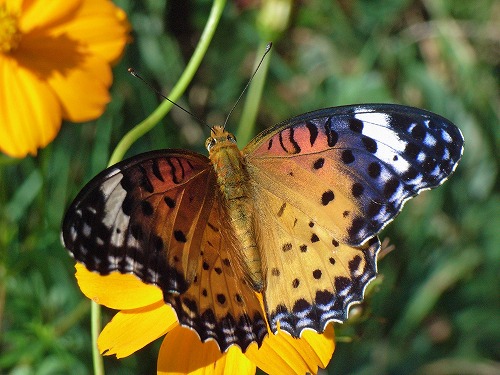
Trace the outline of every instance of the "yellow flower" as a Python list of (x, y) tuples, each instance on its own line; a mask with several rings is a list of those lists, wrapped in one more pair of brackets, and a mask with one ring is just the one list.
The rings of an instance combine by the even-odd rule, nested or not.
[(166, 334), (160, 349), (157, 366), (159, 374), (187, 374), (196, 372), (210, 374), (255, 374), (256, 366), (269, 374), (292, 374), (317, 373), (318, 367), (325, 368), (331, 358), (335, 347), (333, 327), (330, 323), (324, 333), (320, 334), (310, 331), (305, 331), (300, 339), (295, 339), (282, 331), (275, 335), (269, 334), (259, 349), (255, 343), (250, 345), (244, 354), (237, 346), (231, 346), (227, 352), (222, 354), (214, 341), (202, 343), (195, 332), (179, 325), (174, 310), (164, 303), (161, 290), (154, 286), (144, 284), (134, 276), (115, 273), (105, 276), (87, 271), (84, 266), (76, 264), (76, 276), (82, 292), (89, 298), (98, 303), (114, 309), (120, 310), (101, 332), (98, 341), (99, 350), (106, 355), (115, 355), (120, 358), (130, 355), (154, 340)]
[(89, 121), (101, 115), (110, 99), (108, 90), (112, 82), (110, 65), (119, 58), (128, 39), (129, 27), (125, 13), (107, 0), (0, 0), (0, 151), (14, 157), (25, 157), (28, 153), (35, 155), (38, 149), (45, 146), (53, 140), (58, 132), (63, 119), (75, 122)]

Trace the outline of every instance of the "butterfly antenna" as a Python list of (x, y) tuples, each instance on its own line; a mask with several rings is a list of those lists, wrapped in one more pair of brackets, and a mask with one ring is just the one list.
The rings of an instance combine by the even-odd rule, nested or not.
[(141, 76), (132, 68), (128, 68), (128, 72), (133, 76), (139, 79), (148, 86), (158, 95), (186, 113), (188, 114), (196, 120), (201, 124), (206, 126), (210, 129), (212, 129), (207, 123), (196, 116), (178, 104), (171, 100), (154, 87)]
[(243, 95), (246, 91), (253, 79), (260, 67), (264, 59), (271, 49), (272, 47), (272, 42), (269, 42), (266, 46), (266, 48), (262, 57), (260, 61), (252, 75), (233, 106), (229, 112), (223, 125), (224, 130), (225, 128), (227, 123), (233, 111), (240, 101)]

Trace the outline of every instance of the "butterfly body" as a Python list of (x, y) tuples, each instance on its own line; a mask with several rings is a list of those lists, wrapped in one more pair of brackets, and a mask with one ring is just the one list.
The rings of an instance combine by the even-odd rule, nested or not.
[(250, 283), (253, 289), (258, 292), (262, 291), (263, 286), (262, 265), (255, 233), (253, 215), (255, 211), (252, 200), (252, 192), (249, 178), (243, 156), (237, 146), (235, 137), (221, 126), (213, 126), (211, 137), (207, 139), (206, 143), (210, 159), (217, 177), (218, 187), (229, 218), (229, 224), (232, 228), (234, 235), (231, 239), (235, 252), (233, 256), (237, 266), (241, 267), (245, 280)]
[[(362, 104), (320, 110), (299, 116), (263, 131), (240, 152), (233, 136), (220, 127), (214, 127), (206, 144), (210, 158), (185, 150), (161, 150), (138, 155), (105, 170), (88, 183), (71, 204), (63, 222), (62, 238), (65, 246), (76, 260), (102, 275), (112, 272), (133, 273), (143, 281), (161, 288), (165, 302), (173, 307), (181, 324), (196, 331), (202, 341), (215, 340), (223, 351), (236, 344), (244, 351), (253, 341), (260, 345), (266, 334), (282, 330), (297, 338), (308, 328), (322, 333), (328, 323), (346, 321), (350, 305), (362, 301), (366, 286), (376, 275), (376, 257), (381, 245), (376, 235), (398, 214), (407, 200), (424, 190), (439, 186), (454, 171), (463, 152), (463, 138), (458, 128), (449, 121), (430, 112), (405, 106), (382, 104)], [(256, 293), (261, 293), (264, 308)]]

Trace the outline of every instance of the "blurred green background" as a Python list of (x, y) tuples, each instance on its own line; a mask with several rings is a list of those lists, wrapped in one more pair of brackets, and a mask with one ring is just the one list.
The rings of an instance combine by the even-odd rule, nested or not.
[[(380, 276), (370, 289), (366, 301), (352, 312), (352, 320), (341, 326), (336, 324), (337, 347), (327, 371), (331, 374), (500, 374), (500, 202), (499, 185), (500, 125), (499, 121), (500, 1), (429, 0), (350, 1), (306, 0), (293, 2), (291, 15), (269, 14), (264, 1), (229, 1), (213, 41), (196, 77), (179, 103), (210, 124), (222, 123), (250, 75), (258, 46), (272, 38), (274, 45), (256, 125), (258, 131), (297, 114), (319, 108), (353, 103), (384, 102), (399, 103), (428, 109), (452, 120), (462, 131), (466, 141), (464, 157), (455, 174), (440, 189), (424, 193), (407, 204), (403, 212), (381, 235), (389, 238), (397, 248), (379, 262)], [(57, 139), (37, 156), (18, 161), (1, 157), (0, 176), (0, 374), (85, 374), (92, 371), (89, 326), (89, 303), (77, 288), (72, 261), (59, 241), (60, 224), (66, 207), (87, 181), (105, 167), (113, 148), (125, 133), (155, 109), (161, 99), (145, 85), (126, 72), (131, 65), (156, 87), (167, 94), (182, 72), (197, 43), (211, 7), (211, 1), (120, 0), (115, 2), (126, 11), (133, 26), (133, 40), (114, 72), (113, 99), (104, 115), (93, 123), (64, 125)], [(186, 148), (203, 153), (207, 130), (181, 111), (173, 109), (166, 119), (130, 149), (127, 156), (158, 148)], [(126, 359), (105, 358), (107, 374), (155, 373), (158, 341)], [(236, 130), (242, 104), (229, 119), (228, 130)], [(289, 26), (280, 31), (282, 20)], [(114, 312), (104, 311), (107, 320)]]

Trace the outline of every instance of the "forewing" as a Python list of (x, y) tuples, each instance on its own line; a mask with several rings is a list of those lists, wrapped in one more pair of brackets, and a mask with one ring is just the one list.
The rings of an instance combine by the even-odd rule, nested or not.
[(458, 128), (449, 121), (435, 114), (419, 109), (396, 105), (374, 104), (331, 108), (302, 115), (261, 133), (244, 151), (249, 173), (255, 183), (305, 213), (313, 212), (312, 220), (320, 223), (332, 233), (338, 241), (354, 246), (360, 245), (377, 233), (399, 213), (405, 201), (423, 190), (438, 186), (453, 172), (462, 154), (463, 138)]
[(199, 252), (208, 217), (214, 201), (215, 177), (208, 158), (197, 154), (180, 150), (166, 150), (146, 153), (117, 164), (105, 170), (88, 183), (69, 207), (63, 222), (62, 238), (64, 245), (77, 261), (81, 262), (90, 270), (105, 275), (115, 271), (134, 274), (146, 283), (159, 286), (164, 293), (184, 293), (192, 281), (198, 264)]

